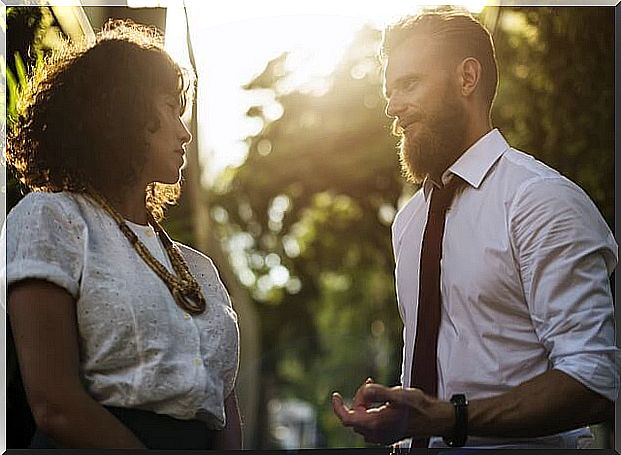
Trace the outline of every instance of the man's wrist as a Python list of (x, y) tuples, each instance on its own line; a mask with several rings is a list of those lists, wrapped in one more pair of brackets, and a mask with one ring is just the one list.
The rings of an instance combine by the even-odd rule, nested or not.
[(444, 437), (452, 435), (456, 420), (455, 419), (455, 413), (453, 404), (449, 401), (442, 401), (438, 400), (436, 404), (437, 408), (435, 414), (438, 417), (434, 420), (437, 422), (437, 428), (434, 429), (432, 436), (437, 436)]
[(451, 447), (460, 447), (466, 444), (468, 433), (468, 400), (464, 394), (456, 394), (451, 397), (450, 402), (452, 404), (454, 411), (454, 421), (455, 423), (451, 434), (443, 437), (444, 443)]

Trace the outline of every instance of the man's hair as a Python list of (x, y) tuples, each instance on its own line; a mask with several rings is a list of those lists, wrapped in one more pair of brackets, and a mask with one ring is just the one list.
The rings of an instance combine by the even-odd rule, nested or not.
[[(107, 23), (97, 35), (94, 43), (65, 43), (53, 51), (33, 74), (18, 100), (15, 126), (7, 136), (7, 162), (15, 168), (21, 181), (34, 191), (63, 191), (83, 192), (91, 188), (100, 191), (106, 188), (122, 188), (134, 181), (142, 170), (148, 151), (146, 133), (160, 127), (154, 104), (158, 95), (167, 94), (178, 98), (185, 110), (186, 99), (194, 81), (194, 74), (182, 68), (164, 51), (162, 35), (154, 28), (127, 21), (114, 20)], [(166, 204), (175, 204), (180, 194), (180, 184), (149, 184), (145, 195), (147, 208), (157, 219), (161, 219)]]
[(384, 31), (380, 57), (385, 61), (394, 49), (413, 36), (425, 37), (437, 42), (443, 50), (445, 58), (462, 60), (468, 57), (473, 57), (479, 61), (482, 67), (482, 75), (480, 83), (481, 95), (490, 110), (496, 94), (498, 79), (498, 73), (494, 47), (492, 38), (486, 28), (469, 13), (458, 10), (430, 10), (414, 16), (406, 16), (394, 24), (387, 27)]

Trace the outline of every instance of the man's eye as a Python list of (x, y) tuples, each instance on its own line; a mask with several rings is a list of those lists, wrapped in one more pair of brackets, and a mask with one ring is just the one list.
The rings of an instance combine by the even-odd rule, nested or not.
[(406, 90), (413, 90), (416, 86), (418, 81), (414, 80), (409, 80), (404, 82), (403, 87)]

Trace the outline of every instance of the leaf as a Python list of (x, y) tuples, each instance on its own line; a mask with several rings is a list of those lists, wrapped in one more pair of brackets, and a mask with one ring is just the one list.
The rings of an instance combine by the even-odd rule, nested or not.
[(6, 113), (8, 124), (8, 128), (11, 129), (13, 125), (13, 122), (16, 116), (16, 108), (18, 93), (18, 83), (16, 78), (13, 73), (9, 68), (5, 68), (3, 63), (3, 70), (5, 71), (7, 84), (6, 85), (8, 93), (8, 97), (4, 97), (9, 101), (6, 107)]
[(25, 87), (27, 83), (27, 71), (23, 60), (19, 52), (15, 52), (14, 56), (17, 75), (17, 79), (20, 87)]

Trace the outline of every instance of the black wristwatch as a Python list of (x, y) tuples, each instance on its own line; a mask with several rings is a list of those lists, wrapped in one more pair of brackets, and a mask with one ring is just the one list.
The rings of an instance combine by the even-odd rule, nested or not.
[(461, 447), (465, 445), (468, 433), (468, 415), (467, 410), (468, 402), (464, 394), (454, 394), (449, 401), (453, 404), (455, 411), (455, 424), (452, 435), (449, 437), (444, 437), (443, 440), (446, 445), (450, 447)]

